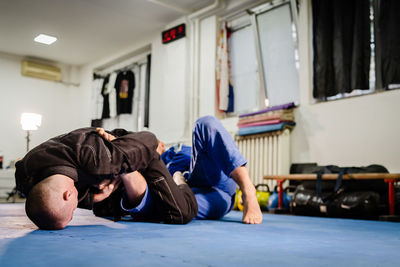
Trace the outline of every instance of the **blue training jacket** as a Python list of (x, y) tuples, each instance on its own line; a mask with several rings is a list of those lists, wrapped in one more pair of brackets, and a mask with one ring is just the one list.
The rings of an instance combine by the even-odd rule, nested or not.
[(176, 146), (172, 146), (161, 155), (161, 159), (163, 160), (172, 176), (176, 171), (184, 172), (189, 171), (190, 166), (191, 154), (191, 146), (182, 145), (181, 149), (178, 151), (174, 151), (177, 150)]

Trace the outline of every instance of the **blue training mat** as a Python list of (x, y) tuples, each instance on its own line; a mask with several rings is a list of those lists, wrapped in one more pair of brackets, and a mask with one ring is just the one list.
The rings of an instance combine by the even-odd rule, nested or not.
[(61, 231), (40, 231), (25, 217), (23, 204), (0, 204), (0, 266), (54, 266), (58, 267), (69, 266), (203, 266), (399, 266), (400, 224), (391, 222), (370, 221), (326, 218), (265, 214), (263, 223), (258, 225), (248, 225), (241, 223), (242, 212), (232, 211), (221, 220), (196, 220), (186, 225), (172, 225), (153, 223), (142, 223), (127, 221), (115, 222), (96, 217), (87, 210), (77, 210), (69, 226)]

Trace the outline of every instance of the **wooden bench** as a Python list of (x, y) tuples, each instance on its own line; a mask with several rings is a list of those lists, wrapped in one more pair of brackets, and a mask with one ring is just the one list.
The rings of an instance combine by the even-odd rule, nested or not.
[[(394, 183), (400, 179), (400, 174), (384, 173), (356, 173), (352, 174), (344, 174), (342, 180), (370, 180), (383, 179), (388, 185), (388, 192), (389, 214), (394, 217), (395, 213), (395, 188)], [(279, 201), (278, 208), (283, 210), (283, 187), (282, 185), (285, 180), (295, 180), (299, 181), (306, 180), (317, 180), (317, 174), (290, 174), (288, 175), (266, 175), (262, 178), (277, 180), (278, 185), (279, 189)], [(338, 174), (322, 174), (322, 180), (335, 180), (338, 178)]]

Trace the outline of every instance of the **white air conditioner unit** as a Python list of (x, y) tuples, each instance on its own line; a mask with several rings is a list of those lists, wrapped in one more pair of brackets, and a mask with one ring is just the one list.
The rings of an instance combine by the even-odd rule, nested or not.
[(61, 70), (59, 67), (54, 66), (25, 60), (25, 61), (22, 62), (22, 75), (23, 75), (36, 78), (44, 79), (54, 81), (61, 81), (62, 77)]

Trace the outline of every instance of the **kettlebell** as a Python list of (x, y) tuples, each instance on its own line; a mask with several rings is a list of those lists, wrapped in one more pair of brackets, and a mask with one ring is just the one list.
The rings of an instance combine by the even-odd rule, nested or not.
[[(266, 211), (267, 210), (268, 200), (271, 194), (269, 190), (269, 186), (266, 184), (259, 184), (255, 187), (257, 192), (256, 193), (257, 199), (261, 209), (262, 210)], [(259, 189), (262, 187), (266, 188), (266, 191), (265, 189), (263, 190)]]
[(238, 197), (239, 193), (240, 190), (236, 189), (235, 201), (234, 203), (233, 210), (238, 210), (238, 205), (239, 201), (240, 201)]
[[(270, 196), (269, 188), (267, 184), (259, 184), (255, 187), (256, 189), (256, 196), (261, 209), (263, 210), (267, 210), (267, 207), (268, 199)], [(242, 191), (237, 189), (236, 194), (234, 206), (234, 209), (238, 209), (239, 211), (243, 211), (244, 207), (243, 204), (242, 195)], [(262, 191), (258, 189), (262, 187), (266, 187), (267, 189), (263, 191)]]
[[(278, 208), (279, 202), (279, 194), (277, 188), (279, 187), (275, 186), (272, 194), (269, 198), (268, 203), (268, 210), (274, 209)], [(288, 196), (285, 189), (283, 193), (283, 207), (288, 210), (291, 197), (292, 196)]]
[(241, 190), (237, 190), (236, 196), (236, 200), (235, 203), (237, 203), (237, 208), (239, 211), (243, 211), (244, 208), (243, 203), (242, 196), (242, 192)]

